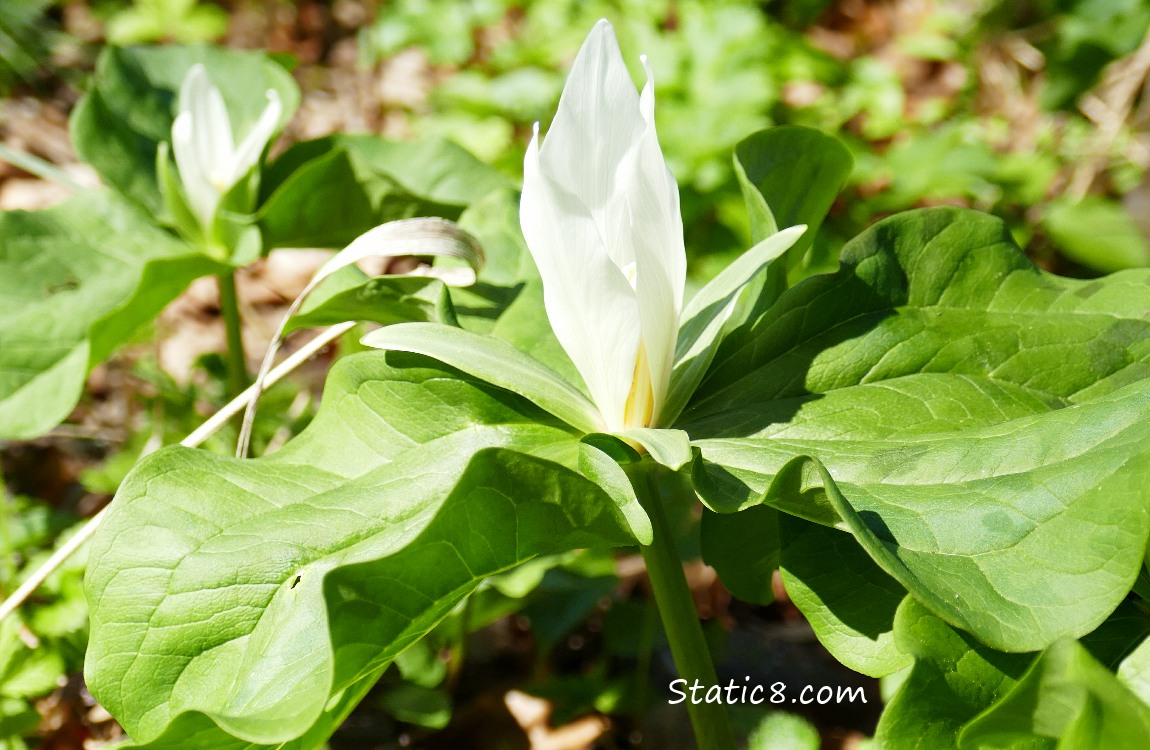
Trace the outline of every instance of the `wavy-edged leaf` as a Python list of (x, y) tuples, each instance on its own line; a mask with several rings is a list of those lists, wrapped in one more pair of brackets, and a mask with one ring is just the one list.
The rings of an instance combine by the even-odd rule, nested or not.
[(583, 547), (634, 543), (616, 503), (596, 485), (553, 459), (575, 467), (579, 440), (566, 429), (546, 425), (545, 415), (523, 399), (405, 353), (368, 353), (345, 358), (331, 371), (321, 413), (303, 434), (271, 457), (243, 462), (179, 448), (163, 450), (142, 462), (125, 482), (93, 541), (86, 584), (92, 609), (92, 634), (85, 673), (91, 690), (143, 747), (308, 747), (321, 743), (395, 655), (428, 631), (484, 578), (538, 555)]
[(371, 332), (362, 339), (365, 345), (380, 349), (411, 352), (431, 357), (474, 376), (524, 397), (568, 424), (584, 432), (600, 432), (598, 412), (590, 401), (548, 367), (499, 339), (433, 323), (408, 323), (390, 326)]
[[(847, 247), (839, 273), (807, 280), (788, 292), (755, 325), (756, 336), (713, 368), (701, 394), (680, 421), (707, 460), (694, 466), (696, 485), (714, 508), (725, 512), (764, 500), (793, 515), (851, 530), (879, 565), (941, 617), (1004, 650), (1041, 649), (1063, 636), (1081, 636), (1106, 618), (1131, 587), (1148, 533), (1145, 489), (1150, 479), (1150, 446), (1144, 438), (1150, 413), (1150, 323), (1146, 315), (1150, 272), (1132, 271), (1093, 281), (1064, 280), (1040, 272), (1018, 252), (1001, 221), (972, 212), (943, 208), (914, 212), (880, 222)], [(834, 481), (822, 476), (816, 462), (790, 462), (803, 455), (818, 458)]]
[(39, 212), (0, 212), (0, 438), (23, 439), (39, 436), (66, 418), (79, 400), (88, 371), (145, 324), (194, 279), (222, 268), (218, 264), (152, 225), (142, 213), (105, 191), (81, 194), (59, 206)]
[(965, 375), (1023, 388), (1054, 406), (1083, 400), (1150, 376), (1150, 319), (1146, 315), (1150, 270), (1131, 270), (1096, 280), (1067, 279), (1040, 272), (1017, 248), (1005, 224), (994, 217), (963, 209), (942, 207), (902, 213), (874, 225), (844, 248), (839, 272), (807, 279), (788, 292), (754, 324), (754, 334), (735, 351), (721, 352), (705, 382), (707, 398), (692, 407), (693, 414), (729, 410), (752, 398), (754, 404), (820, 394), (854, 385), (876, 383), (918, 373)]
[[(782, 509), (823, 522), (826, 502), (879, 565), (942, 618), (977, 635), (983, 642), (1006, 651), (1036, 650), (1066, 635), (1080, 636), (1100, 624), (1127, 594), (1138, 572), (1150, 524), (1144, 499), (1150, 467), (1145, 437), (1145, 415), (1150, 407), (1150, 380), (1085, 404), (952, 436), (932, 435), (892, 443), (866, 440), (813, 441), (766, 439), (697, 441), (706, 457), (722, 466), (717, 470), (743, 479), (757, 475), (758, 481), (795, 454), (809, 449), (828, 464), (813, 462), (825, 494), (808, 508), (816, 484), (808, 479), (796, 493), (784, 483), (764, 493)], [(779, 472), (786, 483), (792, 474)]]

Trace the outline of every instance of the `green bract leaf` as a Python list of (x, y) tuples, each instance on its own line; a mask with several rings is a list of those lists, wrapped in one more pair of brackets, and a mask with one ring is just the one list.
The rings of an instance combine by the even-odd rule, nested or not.
[(747, 343), (714, 364), (702, 390), (680, 420), (707, 462), (695, 466), (696, 487), (713, 507), (726, 512), (763, 500), (794, 515), (851, 530), (875, 561), (937, 615), (1002, 650), (1036, 650), (1064, 636), (1082, 636), (1103, 621), (1129, 591), (1142, 559), (1149, 530), (1144, 489), (1150, 479), (1150, 444), (1144, 439), (1150, 407), (1150, 321), (1146, 316), (1150, 271), (1128, 271), (1097, 282), (1062, 279), (1039, 272), (1018, 252), (1001, 221), (972, 212), (943, 208), (904, 214), (880, 223), (847, 246), (839, 273), (807, 280), (783, 295), (755, 324)]
[(586, 438), (579, 445), (579, 468), (582, 474), (597, 484), (614, 499), (629, 524), (632, 533), (640, 544), (649, 545), (654, 537), (651, 522), (639, 501), (629, 478), (616, 459), (592, 443), (586, 442)]
[(543, 455), (575, 466), (578, 439), (521, 398), (403, 353), (368, 353), (344, 359), (331, 371), (321, 413), (301, 436), (269, 458), (242, 462), (176, 447), (145, 459), (127, 479), (91, 545), (87, 583), (93, 623), (86, 672), (89, 688), (143, 747), (223, 748), (261, 746), (313, 747), (321, 743), (398, 653), (427, 632), (483, 579), (537, 555), (584, 547), (634, 543), (616, 503), (593, 483)]
[(82, 194), (55, 208), (33, 213), (17, 211), (0, 214), (0, 377), (0, 438), (27, 439), (46, 432), (68, 416), (80, 397), (87, 373), (195, 279), (222, 267), (152, 225), (147, 216), (105, 191)]
[(618, 433), (618, 436), (639, 444), (648, 452), (653, 460), (662, 465), (676, 471), (692, 460), (692, 453), (688, 435), (681, 430), (648, 428), (634, 428)]
[(989, 649), (935, 617), (909, 597), (898, 609), (895, 619), (895, 633), (900, 648), (916, 660), (912, 671), (884, 712), (876, 733), (876, 739), (880, 746), (892, 750), (958, 750), (957, 735), (965, 724), (1008, 692), (1033, 659), (1032, 655), (1004, 654)]
[(756, 277), (765, 271), (767, 266), (791, 247), (807, 228), (800, 225), (772, 234), (747, 251), (717, 275), (690, 300), (683, 310), (676, 345), (675, 359), (668, 396), (662, 412), (664, 423), (673, 423), (690, 399), (714, 358), (725, 326), (741, 294)]
[(368, 135), (338, 135), (296, 144), (279, 157), (266, 171), (260, 191), (263, 197), (259, 220), (267, 247), (341, 247), (375, 226), (392, 220), (421, 216), (459, 217), (462, 209), (496, 189), (508, 185), (504, 177), (455, 144), (441, 139), (412, 143), (399, 143)]
[(165, 46), (129, 48), (105, 47), (99, 59), (90, 90), (72, 114), (70, 126), (73, 143), (80, 156), (94, 167), (104, 181), (157, 215), (165, 211), (156, 172), (157, 149), (162, 142), (170, 142), (178, 92), (188, 70), (197, 63), (203, 64), (224, 98), (234, 128), (241, 134), (246, 132), (264, 110), (267, 89), (276, 89), (283, 107), (282, 123), (289, 119), (298, 105), (300, 93), (289, 72), (262, 54), (202, 46)]
[(600, 418), (595, 408), (585, 397), (549, 368), (499, 339), (433, 323), (409, 323), (389, 326), (370, 333), (362, 339), (364, 344), (375, 348), (416, 353), (432, 357), (490, 383), (520, 395), (583, 432), (597, 432)]
[(965, 750), (1029, 747), (1054, 748), (1061, 750), (1139, 750), (1150, 746), (1150, 708), (1091, 656), (1082, 645), (1068, 639), (1057, 642), (1038, 658), (1016, 686), (999, 702), (968, 725), (959, 736), (959, 747)]

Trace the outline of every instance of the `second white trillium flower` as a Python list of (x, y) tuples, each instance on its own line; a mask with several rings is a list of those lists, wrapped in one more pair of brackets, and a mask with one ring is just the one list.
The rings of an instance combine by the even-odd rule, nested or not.
[(277, 91), (270, 89), (266, 92), (267, 104), (255, 124), (237, 146), (233, 137), (232, 124), (221, 93), (212, 83), (203, 65), (197, 64), (190, 69), (181, 85), (178, 104), (178, 113), (172, 127), (172, 145), (178, 171), (191, 209), (205, 231), (209, 231), (221, 198), (257, 163), (265, 147), (277, 130), (283, 110)]
[(542, 146), (537, 127), (525, 159), (521, 214), (522, 229), (543, 281), (545, 307), (554, 332), (581, 375), (608, 431), (661, 426), (660, 416), (669, 389), (685, 283), (686, 263), (678, 189), (662, 155), (655, 130), (653, 79), (646, 59), (647, 82), (640, 96), (630, 78), (611, 25), (603, 19), (594, 27), (578, 54), (564, 88), (556, 115)]

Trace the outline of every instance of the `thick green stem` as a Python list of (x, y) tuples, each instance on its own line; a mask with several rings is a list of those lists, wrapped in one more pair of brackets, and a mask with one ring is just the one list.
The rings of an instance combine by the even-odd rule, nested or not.
[[(653, 540), (651, 545), (641, 548), (655, 598), (679, 676), (685, 680), (688, 689), (697, 682), (708, 687), (718, 684), (716, 673), (666, 514), (657, 480), (659, 465), (646, 461), (626, 468), (638, 497), (649, 516), (653, 527)], [(694, 731), (699, 750), (735, 750), (736, 745), (726, 706), (720, 703), (695, 703), (688, 697), (685, 703)]]
[(241, 332), (241, 322), (234, 273), (229, 271), (218, 274), (218, 279), (221, 311), (225, 326), (227, 347), (226, 360), (227, 385), (229, 398), (234, 398), (244, 391), (249, 383), (246, 361)]

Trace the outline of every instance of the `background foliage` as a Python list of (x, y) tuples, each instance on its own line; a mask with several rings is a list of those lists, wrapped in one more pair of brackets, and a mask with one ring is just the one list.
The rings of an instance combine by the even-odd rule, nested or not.
[[(270, 247), (300, 236), (308, 214), (274, 196), (282, 175), (307, 162), (292, 178), (321, 185), (371, 185), (357, 201), (346, 201), (347, 228), (310, 244), (336, 247), (372, 221), (419, 212), (458, 217), (468, 204), (479, 202), (466, 221), (498, 252), (510, 200), (499, 189), (516, 182), (531, 123), (551, 117), (572, 54), (596, 18), (613, 20), (625, 50), (646, 52), (656, 72), (660, 140), (681, 186), (693, 285), (714, 275), (756, 236), (731, 155), (744, 136), (770, 125), (808, 125), (839, 136), (855, 162), (807, 254), (791, 261), (792, 280), (837, 268), (840, 247), (876, 220), (903, 209), (948, 204), (977, 208), (1003, 218), (1013, 241), (1043, 268), (1082, 278), (1150, 264), (1146, 227), (1149, 104), (1146, 97), (1150, 6), (1138, 0), (879, 2), (777, 0), (768, 3), (538, 0), (216, 3), (187, 0), (17, 0), (0, 5), (0, 128), (12, 166), (0, 173), (0, 208), (28, 207), (33, 175), (60, 176), (28, 153), (85, 178), (62, 133), (54, 143), (29, 131), (51, 132), (51, 111), (69, 112), (81, 91), (101, 91), (93, 71), (112, 44), (217, 42), (270, 49), (302, 86), (301, 113), (279, 145), (261, 192)], [(0, 589), (7, 592), (108, 497), (140, 454), (177, 441), (225, 399), (222, 359), (210, 350), (177, 372), (164, 359), (165, 322), (148, 322), (188, 281), (215, 268), (151, 223), (160, 207), (154, 185), (134, 196), (153, 216), (122, 205), (53, 209), (77, 236), (100, 239), (129, 224), (151, 240), (130, 265), (113, 272), (107, 248), (61, 258), (49, 291), (81, 291), (70, 310), (111, 315), (90, 326), (12, 273), (0, 280), (0, 314), (29, 323), (5, 327), (0, 344), (8, 352), (44, 338), (35, 325), (56, 315), (77, 330), (51, 334), (60, 351), (36, 347), (45, 389), (68, 401), (5, 434), (36, 440), (3, 443), (4, 500)], [(634, 575), (606, 552), (556, 554), (488, 580), (386, 674), (360, 716), (368, 734), (447, 742), (474, 729), (474, 713), (491, 709), (482, 684), (496, 675), (545, 699), (557, 725), (596, 709), (658, 744), (658, 720), (643, 719), (661, 674), (662, 634)], [(1104, 668), (1118, 669), (1121, 648), (1059, 642), (1034, 667), (991, 651), (906, 599), (899, 582), (865, 566), (856, 544), (837, 551), (866, 571), (834, 592), (819, 591), (820, 570), (803, 569), (799, 550), (834, 544), (814, 526), (783, 517), (782, 575), (794, 600), (774, 602), (777, 586), (732, 591), (758, 608), (713, 597), (711, 633), (735, 651), (748, 633), (800, 622), (800, 609), (835, 655), (858, 671), (924, 685), (948, 715), (931, 715), (899, 698), (876, 729), (873, 715), (811, 714), (828, 743), (850, 736), (919, 737), (931, 727), (960, 727), (989, 704), (984, 685), (1026, 687), (1018, 699), (1046, 706), (1049, 684), (1087, 698), (1045, 737), (1083, 731), (1096, 716), (1137, 716)], [(114, 738), (119, 729), (94, 706), (79, 677), (89, 625), (80, 583), (86, 559), (78, 555), (0, 633), (0, 748)], [(269, 392), (257, 428), (257, 447), (281, 445), (312, 419), (318, 391), (313, 376)], [(39, 214), (6, 213), (0, 221), (6, 259), (53, 256), (59, 243), (36, 240)], [(752, 745), (814, 747), (813, 727), (791, 714), (773, 714), (752, 732)], [(179, 271), (136, 320), (110, 314), (148, 268)], [(422, 143), (411, 163), (345, 136), (290, 146), (338, 130), (364, 129)], [(875, 594), (874, 620), (843, 629), (833, 610), (814, 606), (864, 587)], [(1006, 711), (984, 715), (963, 734), (963, 743), (1029, 730)], [(470, 193), (410, 180), (438, 161), (469, 175)], [(702, 528), (685, 507), (679, 516), (685, 549), (706, 551), (709, 514)], [(1108, 636), (1127, 645), (1142, 634), (1120, 608)], [(1127, 686), (1142, 690), (1137, 651), (1119, 669)], [(134, 116), (130, 103), (116, 115), (161, 135), (169, 127)], [(352, 720), (332, 746), (361, 746)], [(0, 379), (0, 398), (26, 384), (10, 371)], [(777, 668), (777, 653), (752, 653), (764, 675)], [(80, 140), (75, 147), (113, 185), (116, 181)], [(862, 649), (858, 638), (878, 628), (882, 648)], [(235, 433), (228, 429), (207, 446), (225, 454)], [(433, 138), (443, 136), (460, 143), (476, 160)], [(793, 678), (847, 681), (841, 672)], [(9, 411), (23, 419), (33, 412), (13, 400)], [(125, 342), (131, 346), (105, 366), (100, 363)], [(763, 716), (738, 717), (750, 732)], [(51, 368), (67, 358), (80, 363), (69, 370)]]

